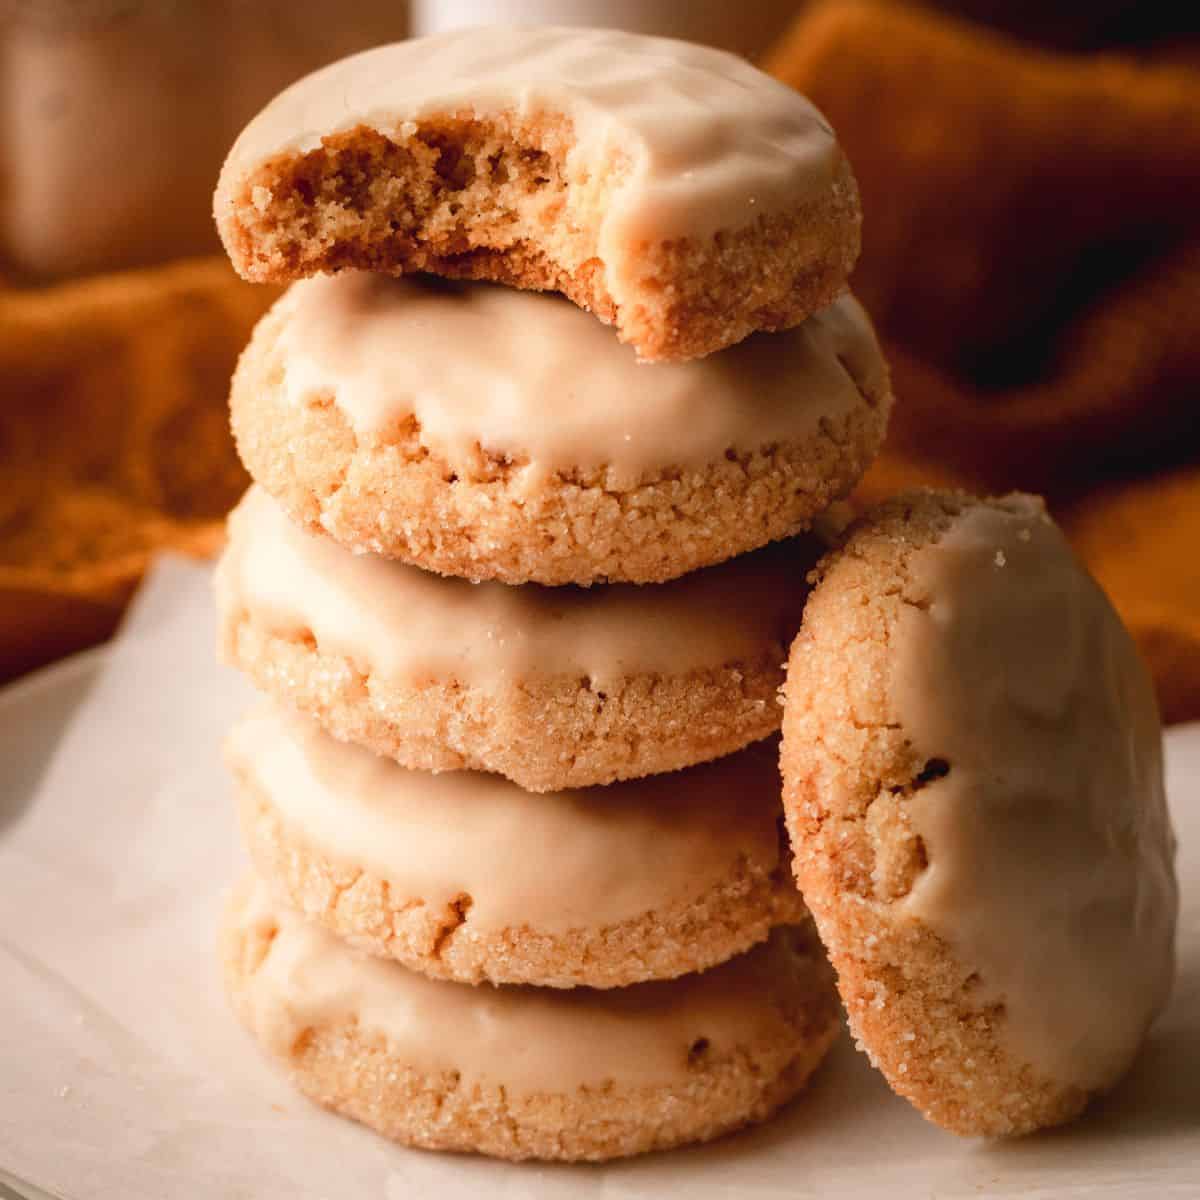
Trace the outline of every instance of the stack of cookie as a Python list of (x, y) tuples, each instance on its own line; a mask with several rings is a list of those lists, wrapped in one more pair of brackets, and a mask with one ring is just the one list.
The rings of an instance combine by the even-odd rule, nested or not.
[[(1036, 501), (927, 494), (899, 498), (846, 531), (805, 584), (821, 547), (805, 532), (859, 479), (882, 439), (891, 397), (871, 325), (843, 287), (858, 246), (857, 194), (832, 133), (807, 102), (730, 55), (612, 32), (545, 30), (463, 32), (367, 52), (299, 82), (247, 127), (217, 188), (217, 220), (234, 263), (247, 278), (293, 282), (256, 331), (233, 380), (233, 429), (256, 484), (233, 516), (219, 586), (224, 650), (271, 698), (235, 730), (229, 749), (256, 876), (232, 900), (223, 937), (229, 990), (242, 1019), (309, 1095), (405, 1143), (518, 1157), (601, 1159), (703, 1139), (766, 1116), (803, 1086), (836, 1030), (836, 993), (789, 868), (780, 822), (855, 1032), (895, 1089), (957, 1133), (1012, 1133), (1067, 1119), (1123, 1073), (1170, 984), (1175, 895), (1153, 693), (1122, 626)], [(780, 796), (776, 770), (783, 658), (789, 656)]]
[(778, 689), (820, 543), (802, 532), (858, 479), (881, 443), (891, 397), (870, 323), (843, 287), (859, 243), (855, 185), (831, 132), (807, 102), (732, 56), (686, 44), (596, 31), (466, 32), (381, 48), (302, 80), (253, 121), (232, 151), (217, 192), (217, 219), (235, 266), (250, 279), (297, 280), (257, 328), (232, 382), (233, 427), (255, 485), (232, 517), (218, 584), (223, 652), (271, 698), (237, 727), (228, 748), (256, 879), (236, 892), (224, 937), (234, 1007), (305, 1092), (405, 1143), (518, 1157), (605, 1158), (707, 1138), (767, 1115), (804, 1085), (838, 1028), (832, 980), (788, 868), (777, 769)]

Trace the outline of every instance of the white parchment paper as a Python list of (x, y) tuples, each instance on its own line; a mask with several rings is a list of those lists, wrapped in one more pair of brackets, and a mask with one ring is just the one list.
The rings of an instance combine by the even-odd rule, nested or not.
[(206, 1197), (308, 1198), (505, 1197), (869, 1197), (1196, 1197), (1200, 1181), (1200, 726), (1168, 738), (1171, 798), (1181, 838), (1184, 892), (1179, 985), (1130, 1080), (1072, 1129), (1005, 1144), (962, 1142), (925, 1124), (844, 1040), (803, 1099), (762, 1129), (708, 1147), (603, 1167), (516, 1166), (405, 1150), (311, 1106), (259, 1054), (225, 1009), (214, 958), (214, 931), (221, 895), (240, 865), (230, 798), (217, 750), (226, 729), (251, 696), (247, 684), (214, 662), (209, 573), (203, 567), (167, 560), (155, 572), (98, 673), (70, 669), (0, 697), (0, 1170), (68, 1200)]

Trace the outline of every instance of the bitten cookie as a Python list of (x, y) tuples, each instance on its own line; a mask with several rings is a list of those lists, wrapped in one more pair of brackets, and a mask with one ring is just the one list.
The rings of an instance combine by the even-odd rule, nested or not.
[(798, 880), (833, 961), (853, 1032), (893, 1087), (935, 1122), (959, 1134), (1012, 1135), (1068, 1120), (1124, 1073), (1170, 989), (1177, 901), (1172, 833), (1164, 800), (1159, 719), (1149, 678), (1121, 622), (1036, 499), (1022, 495), (980, 501), (961, 494), (926, 492), (897, 497), (852, 527), (844, 545), (824, 560), (789, 661), (782, 758), (784, 797)]
[(296, 283), (259, 324), (234, 376), (230, 406), (238, 448), (252, 476), (296, 519), (353, 549), (394, 557), (442, 574), (515, 583), (661, 582), (798, 532), (859, 479), (881, 444), (891, 403), (888, 375), (869, 320), (855, 301), (845, 296), (795, 330), (751, 339), (721, 354), (693, 363), (646, 366), (587, 315), (559, 298), (493, 287), (351, 273)]
[(296, 527), (261, 489), (252, 488), (230, 518), (227, 548), (215, 578), (222, 656), (271, 695), (313, 716), (331, 733), (421, 770), (471, 769), (499, 772), (531, 791), (581, 787), (681, 768), (733, 752), (778, 730), (781, 714), (777, 695), (807, 590), (804, 579), (825, 544), (815, 536), (795, 539), (656, 587), (608, 585), (587, 589), (473, 584), (370, 555), (352, 555), (327, 538)]
[(828, 968), (812, 937), (802, 930), (780, 930), (766, 945), (703, 974), (612, 991), (476, 987), (433, 981), (393, 963), (361, 956), (332, 936), (273, 902), (262, 884), (251, 879), (234, 892), (222, 933), (222, 954), (229, 997), (240, 1019), (269, 1054), (287, 1067), (294, 1085), (316, 1101), (403, 1143), (428, 1149), (472, 1151), (510, 1159), (602, 1160), (706, 1140), (767, 1117), (801, 1089), (836, 1035), (839, 1014)]
[(218, 227), (236, 269), (249, 280), (284, 281), (349, 267), (396, 273), (419, 271), (560, 291), (610, 324), (648, 361), (702, 357), (759, 330), (787, 329), (836, 298), (859, 250), (860, 209), (854, 178), (829, 126), (807, 100), (734, 55), (688, 43), (605, 30), (499, 29), (461, 31), (385, 46), (337, 62), (283, 91), (240, 135), (223, 169), (213, 205)]
[(807, 919), (785, 852), (774, 740), (702, 767), (602, 788), (534, 795), (496, 776), (473, 772), (419, 773), (329, 737), (308, 720), (267, 704), (240, 722), (228, 742), (227, 757), (238, 784), (240, 815), (246, 844), (260, 874), (301, 912), (363, 950), (395, 959), (434, 978), (561, 987), (612, 987), (709, 968), (765, 939), (773, 926)]

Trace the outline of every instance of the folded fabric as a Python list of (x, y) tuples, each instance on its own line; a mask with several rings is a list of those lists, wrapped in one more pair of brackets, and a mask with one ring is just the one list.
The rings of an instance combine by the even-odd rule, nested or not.
[(0, 290), (0, 377), (5, 383), (0, 410), (0, 680), (107, 637), (152, 555), (161, 548), (202, 553), (216, 545), (222, 516), (247, 484), (229, 437), (225, 400), (230, 372), (254, 322), (277, 293), (241, 283), (222, 260), (212, 259), (102, 277), (38, 291)]
[(1156, 672), (1165, 713), (1174, 720), (1200, 716), (1200, 572), (1194, 550), (1200, 535), (1200, 471), (1174, 470), (1200, 450), (1200, 170), (1200, 78), (1177, 43), (1169, 59), (1053, 55), (953, 19), (898, 5), (848, 0), (807, 9), (765, 64), (779, 77), (811, 96), (837, 129), (860, 180), (865, 214), (863, 255), (853, 283), (881, 329), (891, 359), (898, 401), (887, 450), (862, 489), (870, 498), (910, 483), (952, 484), (985, 491), (1023, 488), (1044, 493), (1128, 621)]

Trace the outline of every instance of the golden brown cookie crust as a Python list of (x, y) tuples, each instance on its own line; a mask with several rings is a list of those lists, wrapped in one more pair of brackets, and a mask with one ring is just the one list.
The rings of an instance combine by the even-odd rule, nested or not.
[(278, 339), (286, 316), (276, 309), (259, 324), (234, 377), (231, 396), (232, 424), (240, 455), (255, 480), (307, 529), (325, 532), (350, 549), (366, 550), (448, 575), (513, 583), (588, 584), (602, 581), (663, 582), (809, 528), (814, 518), (853, 487), (879, 451), (893, 400), (889, 390), (870, 393), (842, 420), (824, 420), (818, 433), (805, 441), (766, 446), (749, 453), (730, 451), (705, 469), (686, 472), (670, 469), (631, 485), (611, 481), (605, 471), (556, 473), (543, 485), (530, 492), (519, 462), (500, 459), (478, 447), (472, 471), (455, 470), (424, 444), (415, 418), (381, 435), (358, 435), (330, 396), (318, 395), (295, 405), (284, 396)]
[(337, 738), (358, 744), (416, 770), (481, 770), (502, 774), (529, 792), (543, 792), (596, 785), (672, 771), (729, 755), (778, 731), (781, 715), (777, 692), (783, 679), (784, 648), (757, 661), (732, 663), (719, 669), (686, 671), (677, 676), (637, 675), (601, 690), (592, 681), (564, 675), (478, 689), (454, 680), (416, 683), (388, 679), (319, 644), (303, 630), (292, 633), (268, 629), (245, 610), (222, 615), (221, 648), (223, 660), (246, 673), (266, 694), (309, 715)]
[[(428, 1073), (416, 1069), (392, 1052), (386, 1039), (350, 1021), (338, 1020), (304, 1031), (283, 1057), (293, 1084), (317, 1103), (363, 1123), (396, 1142), (427, 1149), (479, 1153), (512, 1160), (600, 1161), (709, 1140), (767, 1118), (800, 1091), (827, 1052), (839, 1029), (836, 998), (822, 954), (802, 933), (780, 930), (776, 937), (794, 939), (794, 973), (776, 988), (769, 1007), (749, 1022), (746, 1042), (719, 1058), (700, 1047), (685, 1085), (585, 1088), (569, 1093), (511, 1093), (501, 1085), (464, 1085), (457, 1072)], [(249, 988), (272, 948), (272, 931), (239, 923), (239, 896), (235, 893), (220, 934), (226, 989), (238, 1019), (253, 1031), (256, 1024)], [(651, 988), (671, 988), (670, 982), (640, 985)]]
[(781, 759), (785, 808), (798, 882), (833, 962), (852, 1030), (891, 1086), (937, 1124), (963, 1136), (1019, 1134), (1071, 1120), (1090, 1100), (1087, 1091), (1050, 1081), (1028, 1063), (1016, 1061), (1002, 1037), (1004, 1007), (979, 999), (978, 981), (941, 937), (897, 908), (925, 866), (924, 848), (907, 823), (905, 801), (940, 769), (922, 760), (908, 740), (889, 695), (891, 632), (905, 600), (905, 566), (911, 554), (941, 538), (959, 515), (974, 507), (1027, 503), (1023, 498), (982, 500), (954, 492), (913, 492), (886, 502), (848, 530), (846, 542), (818, 564), (802, 630), (791, 649), (785, 697)]
[[(485, 120), (442, 115), (411, 122), (390, 137), (364, 125), (328, 136), (312, 151), (279, 153), (246, 173), (222, 182), (214, 204), (218, 228), (236, 270), (249, 281), (278, 282), (349, 268), (401, 274), (420, 270), (455, 278), (489, 280), (526, 289), (559, 291), (609, 324), (649, 362), (698, 358), (741, 340), (754, 331), (789, 329), (832, 301), (842, 289), (859, 252), (861, 215), (857, 187), (845, 156), (838, 152), (832, 180), (820, 197), (709, 237), (681, 237), (644, 246), (644, 270), (634, 296), (618, 306), (607, 288), (598, 242), (601, 220), (629, 165), (616, 153), (583, 181), (567, 179), (566, 160), (575, 138), (570, 122), (543, 116), (533, 119), (509, 112)], [(570, 191), (572, 220), (563, 215)]]
[(716, 966), (766, 939), (774, 926), (800, 924), (808, 914), (791, 878), (786, 848), (781, 851), (780, 865), (768, 873), (758, 864), (741, 862), (725, 883), (691, 903), (672, 904), (619, 924), (552, 934), (525, 927), (480, 933), (471, 922), (469, 897), (442, 906), (408, 895), (373, 871), (335, 861), (290, 824), (251, 778), (238, 779), (238, 805), (243, 839), (258, 872), (294, 908), (344, 940), (369, 953), (396, 960), (428, 976), (465, 983), (528, 984), (543, 987), (621, 987), (651, 979), (667, 979)]

